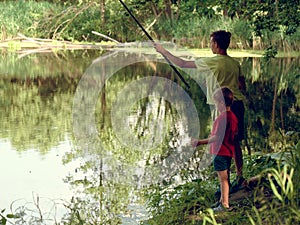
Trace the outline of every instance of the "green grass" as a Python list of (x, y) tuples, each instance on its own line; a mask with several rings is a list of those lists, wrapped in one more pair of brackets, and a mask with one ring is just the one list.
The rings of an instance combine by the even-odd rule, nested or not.
[[(149, 207), (153, 217), (143, 224), (158, 224), (162, 225), (173, 224), (224, 224), (229, 225), (241, 224), (250, 225), (261, 224), (265, 225), (280, 224), (296, 224), (300, 219), (299, 212), (300, 206), (299, 202), (300, 186), (299, 174), (300, 142), (290, 148), (286, 148), (281, 154), (287, 156), (275, 157), (271, 154), (267, 155), (257, 154), (250, 156), (245, 156), (244, 163), (244, 173), (249, 178), (259, 174), (266, 179), (253, 193), (252, 197), (231, 203), (233, 211), (219, 214), (215, 214), (209, 209), (211, 204), (216, 201), (213, 197), (216, 187), (216, 177), (213, 176), (211, 169), (206, 170), (208, 176), (206, 180), (198, 180), (186, 183), (173, 188), (168, 188), (168, 186), (154, 188), (149, 197)], [(289, 152), (293, 154), (286, 154)]]
[[(109, 2), (106, 6), (108, 19), (105, 24), (101, 24), (99, 9), (95, 3), (91, 2), (78, 5), (66, 5), (40, 1), (1, 1), (0, 6), (1, 13), (0, 18), (1, 23), (0, 38), (2, 40), (9, 39), (17, 36), (19, 32), (29, 37), (50, 38), (61, 40), (78, 41), (99, 42), (104, 39), (91, 33), (94, 30), (98, 31), (115, 39), (123, 42), (127, 41), (146, 40), (142, 33), (128, 17), (117, 10), (120, 5), (115, 2)], [(262, 52), (253, 51), (248, 49), (254, 49), (263, 50), (271, 46), (270, 44), (278, 49), (278, 57), (286, 56), (295, 57), (299, 56), (299, 40), (300, 28), (292, 36), (282, 36), (280, 32), (268, 33), (262, 37), (268, 37), (272, 34), (272, 40), (262, 38), (254, 37), (249, 22), (237, 19), (233, 20), (215, 17), (214, 19), (210, 19), (203, 17), (191, 17), (189, 16), (177, 21), (158, 20), (149, 31), (153, 38), (167, 41), (176, 40), (179, 46), (189, 47), (192, 49), (197, 49), (196, 53), (202, 56), (208, 54), (205, 48), (209, 48), (209, 36), (212, 31), (219, 29), (225, 29), (231, 31), (232, 35), (231, 49), (238, 49), (230, 52), (236, 57), (260, 57)], [(146, 20), (153, 21), (150, 17)], [(245, 52), (246, 49), (250, 50)]]
[(0, 3), (0, 8), (1, 12), (0, 16), (1, 26), (1, 30), (0, 37), (2, 40), (11, 38), (16, 37), (19, 32), (27, 36), (34, 37), (42, 37), (44, 32), (38, 31), (39, 22), (49, 13), (55, 13), (55, 10), (62, 10), (58, 5), (52, 4), (48, 2), (23, 1), (5, 1)]

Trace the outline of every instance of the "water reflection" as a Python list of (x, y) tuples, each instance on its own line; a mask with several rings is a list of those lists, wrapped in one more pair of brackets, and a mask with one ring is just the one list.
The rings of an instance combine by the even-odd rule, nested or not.
[[(0, 159), (0, 167), (1, 173), (0, 175), (1, 183), (0, 187), (1, 199), (0, 209), (6, 209), (5, 213), (18, 213), (22, 215), (24, 220), (31, 220), (33, 225), (33, 219), (39, 219), (39, 209), (42, 213), (45, 221), (53, 221), (58, 218), (62, 218), (67, 211), (63, 204), (67, 201), (72, 198), (73, 194), (70, 190), (69, 185), (63, 182), (64, 177), (73, 172), (79, 163), (75, 161), (67, 165), (62, 165), (62, 160), (67, 151), (71, 149), (69, 137), (65, 137), (65, 140), (57, 146), (52, 148), (46, 155), (42, 155), (35, 149), (29, 149), (25, 152), (21, 152), (17, 154), (16, 150), (8, 140), (2, 139), (0, 141), (1, 156)], [(25, 224), (25, 222), (20, 224)]]
[[(65, 206), (74, 194), (64, 179), (78, 167), (79, 162), (75, 159), (67, 164), (62, 163), (67, 154), (71, 152), (74, 147), (72, 143), (71, 117), (73, 96), (76, 86), (83, 72), (93, 59), (95, 55), (81, 59), (83, 55), (70, 54), (66, 59), (64, 54), (33, 55), (20, 59), (15, 54), (3, 55), (1, 63), (0, 87), (1, 97), (0, 101), (1, 121), (0, 138), (1, 148), (0, 166), (2, 171), (0, 176), (1, 182), (0, 190), (1, 196), (0, 209), (6, 209), (5, 213), (19, 213), (23, 217), (12, 221), (24, 224), (41, 224), (39, 211), (40, 209), (45, 223), (53, 224), (54, 219), (61, 218), (69, 211)], [(66, 60), (70, 69), (66, 68)], [(26, 223), (21, 220), (26, 219)]]
[[(88, 70), (79, 83), (74, 99), (73, 115), (74, 125), (74, 132), (81, 149), (85, 149), (85, 153), (89, 155), (93, 154), (112, 155), (114, 151), (118, 152), (121, 148), (129, 155), (133, 156), (130, 161), (126, 154), (127, 162), (133, 166), (141, 160), (148, 165), (150, 161), (154, 161), (159, 162), (163, 155), (170, 156), (170, 152), (180, 152), (180, 155), (171, 159), (164, 159), (161, 163), (168, 167), (173, 171), (169, 164), (177, 158), (178, 162), (173, 164), (181, 164), (191, 157), (191, 152), (188, 148), (178, 149), (184, 146), (182, 143), (177, 146), (171, 147), (169, 142), (184, 142), (189, 144), (187, 138), (191, 136), (195, 137), (199, 135), (199, 116), (192, 98), (178, 85), (168, 79), (156, 76), (151, 76), (143, 77), (139, 75), (145, 73), (144, 65), (137, 65), (141, 60), (142, 57), (136, 54), (124, 53), (112, 54), (99, 58)], [(100, 99), (101, 110), (105, 104), (105, 110), (110, 113), (110, 118), (105, 119), (106, 123), (101, 123), (99, 130), (95, 117), (96, 105), (100, 91), (105, 94), (105, 98)], [(126, 81), (120, 80), (120, 77), (127, 77), (128, 73), (128, 69), (124, 69), (130, 65), (130, 73), (135, 75)], [(103, 112), (98, 110), (97, 116), (104, 118)], [(102, 89), (106, 81), (110, 81), (105, 86), (105, 90)], [(107, 144), (108, 138), (113, 140)], [(100, 137), (103, 140), (96, 140)], [(153, 61), (151, 63), (156, 66)], [(154, 181), (154, 177), (150, 179)]]
[[(209, 133), (211, 123), (202, 85), (202, 78), (196, 81), (188, 76), (186, 71), (182, 71), (191, 88), (190, 90), (183, 89), (188, 95), (190, 99), (180, 97), (182, 104), (174, 103), (170, 95), (180, 93), (181, 89), (174, 89), (168, 80), (177, 81), (170, 68), (156, 59), (151, 60), (146, 63), (140, 61), (141, 54), (135, 54), (137, 61), (113, 72), (111, 77), (99, 76), (111, 72), (108, 68), (100, 64), (90, 69), (93, 73), (85, 79), (81, 79), (86, 70), (99, 55), (88, 52), (83, 56), (79, 54), (36, 55), (18, 60), (17, 56), (8, 57), (2, 54), (0, 82), (1, 91), (0, 148), (1, 190), (2, 195), (0, 208), (8, 208), (9, 203), (20, 198), (32, 203), (32, 193), (51, 199), (62, 199), (69, 205), (61, 211), (65, 220), (74, 223), (85, 221), (95, 224), (135, 223), (145, 217), (143, 188), (147, 182), (144, 169), (150, 165), (161, 165), (167, 157), (179, 150), (177, 146), (183, 146), (174, 157), (172, 170), (179, 174), (184, 170), (188, 171), (189, 180), (201, 176), (199, 170), (202, 153), (191, 154), (182, 144), (187, 136), (196, 135), (188, 129), (197, 130), (199, 125), (199, 136), (204, 137)], [(274, 148), (267, 140), (270, 136), (270, 130), (299, 131), (299, 113), (300, 101), (299, 78), (299, 59), (277, 59), (267, 64), (260, 59), (240, 59), (247, 82), (248, 109), (246, 114), (248, 142), (243, 145), (253, 151), (263, 151)], [(194, 116), (184, 112), (189, 107), (187, 99), (193, 102), (199, 121), (188, 121)], [(168, 173), (163, 167), (158, 171), (150, 171), (153, 177)], [(114, 57), (111, 63), (120, 66), (120, 59)], [(74, 99), (79, 101), (79, 111), (75, 110)], [(146, 79), (147, 87), (141, 85), (140, 80)], [(87, 91), (88, 95), (78, 95), (79, 87), (82, 94)], [(79, 82), (85, 82), (86, 86), (79, 86)], [(125, 59), (131, 53), (124, 53)]]

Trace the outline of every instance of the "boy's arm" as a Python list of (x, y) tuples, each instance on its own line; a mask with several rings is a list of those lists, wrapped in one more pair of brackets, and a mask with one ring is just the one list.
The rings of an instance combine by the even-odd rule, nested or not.
[(196, 68), (196, 66), (195, 61), (190, 61), (184, 60), (172, 54), (159, 44), (157, 43), (153, 43), (154, 46), (157, 51), (167, 58), (173, 63), (178, 66), (182, 68)]

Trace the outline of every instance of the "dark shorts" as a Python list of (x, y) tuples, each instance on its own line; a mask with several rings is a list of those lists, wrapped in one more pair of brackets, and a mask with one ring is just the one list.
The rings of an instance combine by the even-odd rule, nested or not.
[(228, 170), (230, 169), (231, 161), (231, 157), (227, 156), (221, 156), (215, 155), (217, 156), (214, 156), (213, 164), (214, 166), (214, 170), (217, 171), (221, 171)]
[(237, 117), (238, 123), (238, 133), (237, 137), (238, 141), (239, 141), (243, 140), (245, 136), (244, 134), (245, 130), (244, 125), (244, 116), (245, 110), (243, 101), (238, 100), (234, 100), (232, 106), (231, 105), (231, 110), (235, 115)]

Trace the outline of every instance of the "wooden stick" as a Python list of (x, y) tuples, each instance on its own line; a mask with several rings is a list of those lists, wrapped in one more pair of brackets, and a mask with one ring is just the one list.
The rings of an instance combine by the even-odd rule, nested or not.
[(118, 44), (121, 43), (116, 40), (105, 35), (95, 31), (92, 31), (93, 34), (103, 37)]

